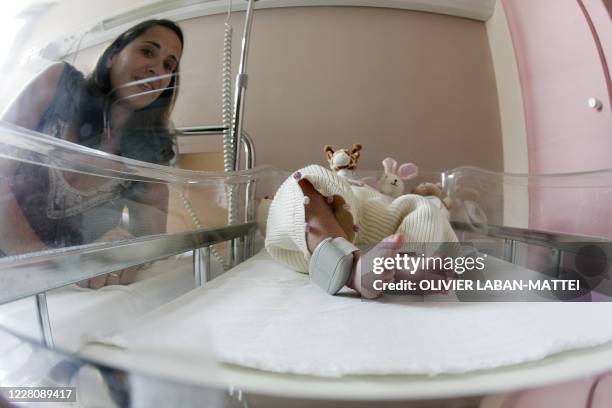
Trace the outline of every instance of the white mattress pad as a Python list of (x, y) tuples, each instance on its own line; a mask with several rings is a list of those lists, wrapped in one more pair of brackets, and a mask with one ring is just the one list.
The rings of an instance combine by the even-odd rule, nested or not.
[[(70, 351), (77, 351), (86, 343), (89, 337), (95, 337), (129, 327), (134, 319), (177, 297), (195, 288), (192, 257), (181, 256), (156, 262), (137, 274), (135, 282), (128, 285), (109, 285), (96, 290), (70, 285), (47, 292), (47, 302), (54, 341), (57, 347)], [(40, 338), (40, 331), (37, 319), (34, 298), (30, 297), (6, 304), (0, 306), (0, 325), (16, 333), (32, 338)], [(213, 262), (213, 272), (217, 273), (221, 266)]]
[[(272, 372), (327, 376), (357, 375), (466, 373), (476, 370), (489, 369), (537, 360), (562, 351), (599, 345), (612, 341), (612, 303), (473, 303), (441, 302), (435, 297), (409, 297), (387, 296), (374, 301), (362, 300), (347, 289), (338, 296), (330, 296), (310, 282), (308, 276), (291, 270), (271, 259), (263, 250), (254, 257), (213, 281), (137, 319), (132, 327), (97, 339), (95, 343), (102, 343), (140, 352), (165, 353), (203, 358), (212, 351), (218, 361)], [(490, 260), (499, 263), (496, 267), (517, 268), (500, 260)]]

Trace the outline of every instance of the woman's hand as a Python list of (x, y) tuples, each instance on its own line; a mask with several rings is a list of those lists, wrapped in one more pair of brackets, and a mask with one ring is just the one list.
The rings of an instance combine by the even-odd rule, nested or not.
[(77, 283), (78, 286), (85, 288), (97, 289), (111, 285), (126, 285), (135, 281), (136, 274), (143, 266), (135, 266), (108, 274), (99, 276), (86, 280)]
[[(78, 283), (78, 286), (86, 288), (97, 289), (110, 285), (126, 285), (135, 281), (136, 273), (143, 267), (141, 266), (134, 266), (108, 274), (95, 277)], [(117, 227), (109, 231), (99, 238), (96, 242), (108, 242), (124, 240), (133, 238), (133, 235), (123, 228)]]
[(115, 227), (107, 232), (94, 242), (108, 242), (125, 240), (130, 239), (135, 237), (128, 231), (120, 227)]

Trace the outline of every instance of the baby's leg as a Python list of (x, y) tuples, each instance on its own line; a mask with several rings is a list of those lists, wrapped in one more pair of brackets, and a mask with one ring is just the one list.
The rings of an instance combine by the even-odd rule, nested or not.
[[(332, 238), (341, 237), (347, 239), (347, 235), (338, 222), (333, 211), (333, 203), (328, 202), (325, 197), (318, 192), (307, 179), (302, 179), (299, 183), (304, 195), (308, 197), (308, 204), (305, 208), (305, 214), (308, 227), (306, 239), (309, 252), (312, 254), (319, 243), (328, 238)], [(386, 271), (382, 274), (378, 276), (374, 276), (370, 271), (362, 270), (361, 259), (361, 251), (354, 253), (353, 270), (346, 286), (360, 293), (363, 297), (372, 298), (376, 297), (381, 293), (372, 289), (372, 282), (374, 278), (389, 282), (393, 281), (393, 270)], [(403, 236), (398, 234), (392, 237), (384, 248), (382, 246), (377, 250), (385, 253), (381, 256), (394, 256), (394, 250), (402, 246), (403, 240)]]
[[(455, 255), (457, 238), (450, 224), (444, 215), (439, 209), (432, 206), (423, 197), (408, 196), (404, 198), (406, 211), (403, 215), (396, 232), (403, 234), (409, 243), (407, 250), (413, 254), (409, 270), (398, 270), (395, 275), (396, 281), (404, 280), (415, 282), (419, 288), (419, 282), (425, 280), (432, 281), (442, 281), (454, 278), (454, 271), (443, 269), (443, 261), (446, 257)], [(420, 294), (431, 294), (437, 293), (441, 291), (427, 291)]]
[[(320, 166), (312, 165), (301, 169), (284, 181), (277, 191), (268, 211), (265, 246), (270, 255), (279, 261), (300, 272), (308, 272), (311, 254), (320, 241), (328, 237), (344, 237), (350, 242), (354, 241), (359, 216), (355, 198), (350, 187), (346, 181), (329, 170)], [(326, 197), (333, 202), (328, 205)], [(308, 234), (308, 229), (312, 229), (312, 234)]]
[(345, 232), (340, 226), (332, 210), (332, 203), (329, 203), (326, 198), (317, 191), (308, 180), (303, 179), (298, 182), (304, 194), (308, 199), (308, 205), (305, 206), (305, 218), (308, 225), (307, 237), (307, 245), (308, 249), (311, 254), (319, 243), (328, 238), (342, 237), (346, 239), (348, 238)]
[[(310, 259), (317, 246), (325, 239), (341, 237), (352, 243), (360, 230), (359, 221), (360, 206), (350, 186), (345, 180), (329, 170), (313, 164), (295, 172), (279, 187), (272, 202), (268, 213), (265, 244), (269, 254), (275, 259), (300, 272), (308, 272)], [(372, 297), (377, 295), (366, 291), (362, 284), (370, 281), (367, 267), (356, 268), (361, 255), (358, 250), (354, 258), (353, 272), (346, 286), (354, 289), (363, 296)], [(393, 277), (393, 270), (379, 278), (390, 281)], [(356, 269), (360, 274), (355, 274)]]
[(413, 290), (411, 294), (420, 295), (428, 295), (440, 293), (446, 293), (447, 291), (440, 289), (420, 290), (421, 281), (430, 281), (433, 287), (437, 288), (441, 287), (438, 281), (446, 281), (453, 278), (453, 271), (447, 271), (436, 266), (427, 268), (429, 267), (421, 264), (414, 270), (397, 270), (394, 277), (395, 282), (406, 281), (414, 282), (417, 289)]

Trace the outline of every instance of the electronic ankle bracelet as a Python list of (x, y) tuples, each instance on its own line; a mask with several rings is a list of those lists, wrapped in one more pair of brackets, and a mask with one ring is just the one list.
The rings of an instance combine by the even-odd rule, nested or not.
[(328, 293), (334, 295), (346, 284), (351, 274), (354, 260), (353, 252), (360, 250), (343, 237), (336, 238), (328, 238), (318, 244), (313, 253), (310, 261), (309, 270), (310, 279)]

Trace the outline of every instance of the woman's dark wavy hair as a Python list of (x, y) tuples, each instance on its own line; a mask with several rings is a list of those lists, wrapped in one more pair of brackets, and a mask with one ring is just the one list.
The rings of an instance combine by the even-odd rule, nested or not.
[[(110, 107), (118, 100), (111, 86), (109, 60), (124, 49), (129, 44), (152, 27), (159, 26), (172, 30), (177, 36), (183, 47), (183, 32), (174, 22), (164, 19), (154, 19), (141, 22), (120, 35), (107, 47), (98, 60), (92, 73), (86, 80), (84, 92), (85, 103), (81, 103), (79, 140), (81, 144), (91, 147), (99, 147), (105, 128), (104, 123), (105, 117), (110, 117)], [(122, 156), (155, 163), (167, 163), (173, 158), (172, 139), (169, 129), (169, 118), (178, 94), (179, 79), (178, 75), (179, 69), (178, 64), (168, 87), (149, 105), (133, 112), (123, 128), (121, 137), (120, 152)]]

